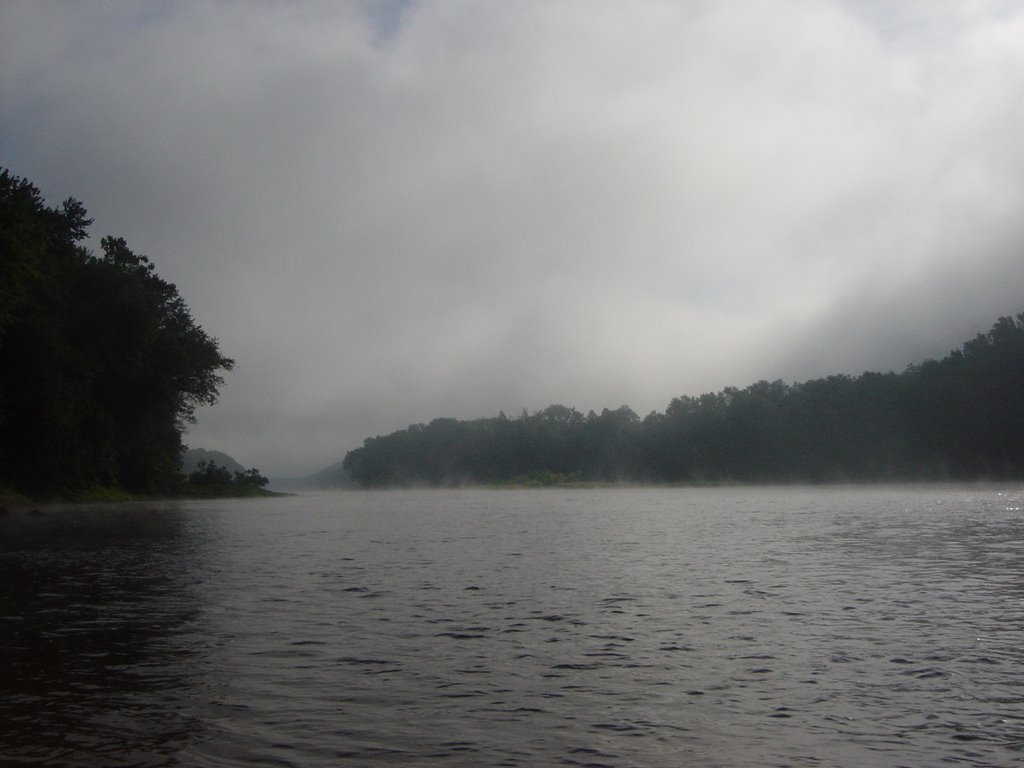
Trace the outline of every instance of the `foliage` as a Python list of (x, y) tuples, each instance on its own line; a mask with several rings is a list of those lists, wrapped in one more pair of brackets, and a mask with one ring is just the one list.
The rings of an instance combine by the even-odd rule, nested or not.
[(104, 237), (98, 257), (82, 245), (91, 221), (81, 203), (70, 198), (57, 208), (47, 208), (35, 186), (0, 170), (0, 482), (25, 492), (69, 495), (98, 486), (143, 493), (170, 492), (180, 483), (181, 433), (199, 405), (214, 403), (223, 380), (219, 372), (230, 370), (234, 362), (220, 354), (217, 342), (196, 324), (174, 285), (161, 279), (146, 256), (133, 253), (122, 238)]
[(270, 480), (261, 475), (258, 469), (252, 468), (245, 471), (233, 471), (210, 460), (199, 461), (197, 469), (189, 474), (183, 490), (187, 495), (206, 496), (235, 496), (262, 495)]
[(556, 473), (549, 470), (544, 470), (524, 476), (517, 477), (507, 482), (498, 483), (499, 485), (513, 487), (569, 487), (577, 485), (581, 482), (577, 475), (573, 474)]
[(195, 486), (218, 487), (230, 486), (233, 482), (234, 478), (230, 470), (211, 461), (204, 461), (199, 463), (198, 468), (188, 476), (188, 482)]
[(563, 405), (554, 405), (533, 414), (466, 421), (445, 418), (366, 440), (362, 447), (348, 453), (342, 464), (356, 482), (368, 487), (424, 483), (434, 485), (468, 482), (546, 484), (543, 478), (571, 478), (575, 481), (692, 482), (810, 482), (1024, 478), (1024, 314), (999, 318), (993, 327), (942, 359), (909, 367), (903, 374), (867, 372), (859, 376), (836, 375), (796, 384), (760, 381), (742, 389), (728, 387), (720, 392), (674, 398), (663, 413), (652, 413), (641, 420), (627, 407), (584, 415)]
[(257, 468), (251, 468), (243, 472), (235, 472), (233, 478), (233, 482), (237, 487), (241, 487), (261, 489), (265, 488), (269, 483), (268, 478), (262, 475)]

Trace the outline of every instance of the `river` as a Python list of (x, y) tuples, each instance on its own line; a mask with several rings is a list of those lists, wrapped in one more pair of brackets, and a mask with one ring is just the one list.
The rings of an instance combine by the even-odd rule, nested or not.
[(861, 766), (1010, 765), (1024, 762), (1024, 488), (920, 487), (551, 489), (347, 492), (269, 499), (44, 508), (40, 516), (15, 511), (0, 520), (0, 766), (378, 766)]

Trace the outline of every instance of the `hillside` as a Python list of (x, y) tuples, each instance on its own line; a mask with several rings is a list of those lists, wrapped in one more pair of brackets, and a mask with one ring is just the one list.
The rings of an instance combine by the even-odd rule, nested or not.
[(941, 359), (910, 366), (903, 374), (867, 372), (858, 376), (839, 375), (798, 383), (759, 381), (743, 389), (728, 387), (720, 392), (674, 398), (663, 413), (653, 412), (642, 419), (627, 406), (585, 414), (558, 404), (512, 420), (504, 416), (466, 421), (446, 417), (366, 440), (361, 448), (348, 452), (342, 465), (357, 483), (369, 487), (412, 484), (606, 482), (700, 483), (711, 482), (857, 482), (912, 480), (974, 480), (1024, 478), (1024, 314), (999, 318), (994, 326)]

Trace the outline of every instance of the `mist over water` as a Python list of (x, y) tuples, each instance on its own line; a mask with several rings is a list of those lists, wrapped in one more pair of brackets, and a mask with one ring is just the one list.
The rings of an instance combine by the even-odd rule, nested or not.
[(0, 518), (0, 765), (530, 765), (1007, 765), (1024, 757), (1024, 688), (1019, 677), (1024, 634), (1020, 525), (1024, 494), (1019, 488), (640, 489), (356, 492), (273, 499), (48, 510), (36, 518), (17, 513)]

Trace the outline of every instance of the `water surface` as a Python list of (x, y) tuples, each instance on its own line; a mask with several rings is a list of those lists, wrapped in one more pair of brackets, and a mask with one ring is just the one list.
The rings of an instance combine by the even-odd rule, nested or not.
[(1019, 488), (904, 488), (484, 490), (339, 493), (276, 499), (47, 509), (41, 517), (15, 513), (0, 520), (0, 765), (266, 765), (872, 766), (1009, 765), (1024, 762), (1024, 604), (1024, 492)]

